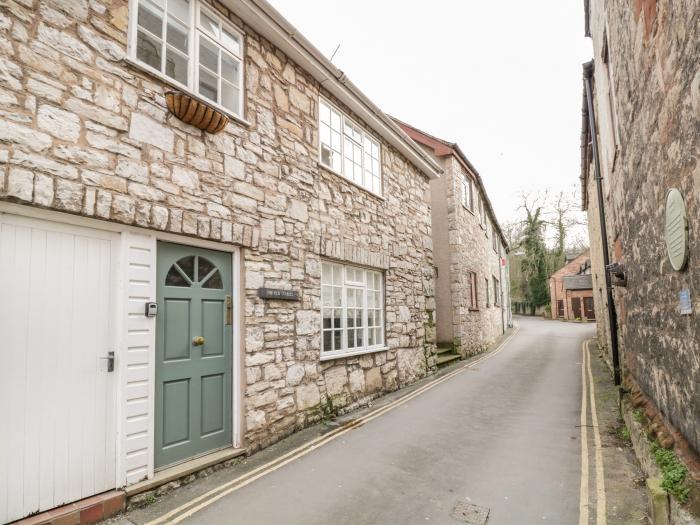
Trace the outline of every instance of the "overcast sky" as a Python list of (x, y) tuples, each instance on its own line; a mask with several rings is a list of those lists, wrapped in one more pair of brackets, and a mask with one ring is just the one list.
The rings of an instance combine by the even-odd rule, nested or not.
[(591, 58), (591, 43), (584, 35), (583, 0), (434, 0), (427, 2), (388, 0), (270, 0), (274, 6), (329, 58), (339, 43), (340, 47), (332, 62), (384, 111), (443, 139), (458, 143), (482, 176), (500, 223), (516, 217), (520, 190), (570, 190), (577, 185), (580, 170), (579, 141), (581, 110), (581, 64)]

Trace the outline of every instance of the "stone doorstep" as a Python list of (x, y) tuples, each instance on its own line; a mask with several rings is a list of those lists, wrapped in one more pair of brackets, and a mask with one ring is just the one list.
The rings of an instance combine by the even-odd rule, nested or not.
[(93, 524), (122, 512), (125, 508), (126, 498), (125, 493), (120, 490), (113, 490), (84, 499), (14, 522), (14, 525), (74, 525)]
[(114, 516), (125, 510), (127, 500), (135, 495), (152, 490), (171, 482), (245, 454), (247, 449), (226, 448), (157, 472), (153, 478), (131, 485), (120, 490), (114, 490), (93, 496), (13, 522), (12, 525), (84, 525), (93, 524)]
[(123, 491), (127, 499), (144, 492), (150, 491), (173, 481), (180, 479), (208, 468), (246, 454), (247, 450), (243, 448), (236, 448), (230, 447), (178, 464), (155, 473), (154, 477), (129, 486), (125, 487)]

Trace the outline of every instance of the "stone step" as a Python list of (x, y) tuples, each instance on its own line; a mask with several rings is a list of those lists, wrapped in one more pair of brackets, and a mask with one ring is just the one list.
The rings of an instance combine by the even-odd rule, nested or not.
[(438, 355), (436, 363), (438, 367), (444, 366), (456, 360), (460, 359), (460, 354), (449, 354), (444, 354)]
[(448, 347), (442, 347), (438, 346), (436, 350), (436, 353), (439, 355), (449, 353), (453, 353), (453, 349), (452, 346)]

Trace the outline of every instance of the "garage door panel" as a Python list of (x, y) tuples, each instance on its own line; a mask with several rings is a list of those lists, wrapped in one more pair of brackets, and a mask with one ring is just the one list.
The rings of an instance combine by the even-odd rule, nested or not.
[(107, 372), (106, 362), (100, 359), (112, 349), (115, 260), (117, 244), (113, 235), (86, 229), (0, 214), (0, 275), (7, 277), (0, 282), (0, 330), (6, 344), (0, 345), (0, 387), (2, 412), (8, 416), (10, 430), (0, 444), (0, 463), (0, 496), (0, 522), (16, 519), (115, 487), (115, 403), (114, 374)]

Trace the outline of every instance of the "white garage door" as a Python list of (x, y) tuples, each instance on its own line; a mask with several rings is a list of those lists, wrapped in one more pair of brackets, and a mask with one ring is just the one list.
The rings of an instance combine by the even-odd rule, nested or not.
[(116, 398), (116, 372), (108, 372), (108, 351), (114, 351), (114, 319), (117, 236), (110, 233), (0, 213), (0, 519), (2, 523), (115, 488)]

